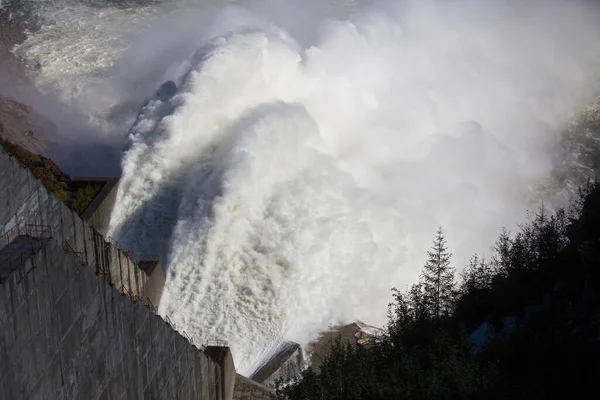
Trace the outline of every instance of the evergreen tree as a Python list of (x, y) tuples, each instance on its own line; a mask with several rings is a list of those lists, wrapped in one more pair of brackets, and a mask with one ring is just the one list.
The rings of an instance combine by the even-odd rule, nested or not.
[(425, 302), (429, 311), (432, 316), (437, 317), (448, 314), (451, 310), (455, 295), (454, 272), (454, 268), (450, 266), (451, 255), (448, 251), (443, 231), (441, 227), (437, 231), (431, 250), (428, 253), (428, 259), (425, 265), (421, 278), (424, 291)]
[(484, 257), (478, 257), (477, 255), (473, 255), (470, 260), (467, 266), (461, 274), (462, 278), (461, 293), (464, 294), (478, 290), (490, 288), (494, 274), (489, 263), (487, 263)]
[(509, 274), (512, 270), (511, 261), (511, 240), (510, 235), (506, 228), (502, 228), (500, 236), (495, 245), (495, 253), (492, 258), (492, 262), (491, 264), (496, 274), (505, 276)]
[[(595, 262), (600, 251), (600, 186), (596, 185), (576, 212), (577, 220), (569, 220), (566, 212), (539, 210), (513, 236), (503, 229), (492, 259), (474, 256), (462, 274), (461, 289), (454, 300), (452, 267), (442, 231), (438, 231), (420, 282), (401, 292), (394, 289), (388, 312), (389, 319), (385, 335), (370, 346), (347, 346), (337, 339), (319, 370), (308, 369), (277, 388), (278, 398), (284, 400), (372, 400), (403, 399), (437, 400), (442, 399), (463, 400), (485, 399), (493, 400), (565, 397), (582, 397), (595, 388), (600, 373), (597, 318), (600, 313), (600, 301), (586, 294), (589, 283), (600, 287), (600, 270)], [(470, 335), (485, 321), (491, 334), (480, 352), (474, 353)], [(451, 318), (442, 318), (451, 311)]]

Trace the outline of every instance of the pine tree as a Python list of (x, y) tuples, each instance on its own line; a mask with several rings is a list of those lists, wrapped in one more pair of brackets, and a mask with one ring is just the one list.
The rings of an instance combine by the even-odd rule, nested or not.
[(421, 278), (424, 291), (425, 300), (430, 313), (433, 317), (439, 317), (443, 315), (447, 315), (451, 309), (455, 295), (454, 272), (454, 268), (450, 266), (451, 255), (448, 251), (443, 231), (441, 227), (437, 231), (431, 250), (428, 253), (428, 259), (425, 265)]
[(461, 290), (462, 295), (482, 289), (486, 289), (491, 287), (492, 280), (494, 273), (490, 264), (486, 262), (485, 257), (478, 257), (477, 255), (473, 255), (468, 264), (461, 274), (462, 280)]
[(512, 269), (510, 257), (512, 244), (510, 235), (506, 228), (502, 228), (502, 231), (499, 238), (496, 242), (495, 247), (495, 253), (492, 258), (492, 265), (494, 269), (495, 274), (507, 276), (511, 271)]

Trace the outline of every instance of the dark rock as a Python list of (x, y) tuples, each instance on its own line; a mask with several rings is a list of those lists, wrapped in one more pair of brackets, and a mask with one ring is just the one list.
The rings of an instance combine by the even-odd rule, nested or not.
[(0, 136), (4, 139), (34, 153), (45, 153), (50, 144), (44, 139), (52, 134), (51, 129), (51, 124), (42, 123), (42, 120), (37, 117), (30, 107), (7, 97), (0, 96)]
[(370, 326), (360, 321), (355, 322), (350, 324), (344, 325), (331, 326), (329, 330), (320, 333), (317, 338), (309, 343), (306, 347), (307, 356), (310, 364), (313, 368), (318, 371), (327, 354), (328, 354), (332, 344), (339, 338), (343, 344), (359, 345), (364, 333), (367, 332), (361, 332), (365, 327), (375, 329), (379, 329)]
[(155, 94), (155, 97), (160, 99), (162, 100), (167, 99), (171, 97), (177, 92), (177, 88), (176, 84), (172, 81), (169, 80), (162, 84)]
[(69, 177), (61, 171), (55, 163), (50, 159), (34, 153), (20, 146), (0, 137), (0, 145), (6, 153), (15, 158), (21, 166), (30, 170), (35, 178), (39, 179), (49, 192), (53, 193), (60, 200), (65, 201), (67, 196), (68, 185), (70, 181)]

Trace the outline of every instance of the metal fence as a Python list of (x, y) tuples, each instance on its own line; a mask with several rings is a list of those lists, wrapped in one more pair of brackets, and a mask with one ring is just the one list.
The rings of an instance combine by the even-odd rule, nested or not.
[(47, 225), (43, 225), (25, 224), (24, 231), (25, 236), (40, 238), (52, 238), (52, 232), (51, 227)]
[(107, 242), (113, 245), (119, 250), (136, 265), (143, 261), (151, 261), (158, 262), (159, 258), (157, 254), (134, 253), (125, 249), (114, 237), (108, 237)]
[[(52, 231), (51, 227), (46, 225), (26, 224), (18, 224), (0, 236), (0, 249), (4, 248), (19, 236), (26, 236), (41, 239), (52, 239)], [(161, 318), (170, 325), (172, 329), (180, 333), (190, 344), (199, 349), (203, 350), (209, 346), (228, 346), (227, 341), (216, 339), (210, 339), (199, 345), (196, 344), (194, 339), (183, 330), (177, 328), (167, 315)], [(121, 245), (114, 238), (109, 237), (105, 244), (104, 249), (112, 245), (122, 252), (136, 264), (142, 261), (154, 261), (158, 262), (158, 256), (153, 254), (140, 254), (134, 255), (130, 252), (124, 251)], [(21, 252), (18, 256), (12, 258), (8, 263), (9, 270), (13, 270), (24, 264), (26, 260), (32, 257), (41, 247), (40, 243), (31, 241), (31, 248)], [(132, 302), (140, 302), (154, 314), (159, 316), (157, 307), (153, 304), (149, 298), (143, 299), (139, 296), (133, 293), (126, 286), (122, 285), (117, 290), (120, 294), (128, 296)], [(66, 239), (60, 246), (62, 250), (75, 258), (80, 265), (84, 266), (88, 265), (82, 252), (77, 252)], [(94, 268), (96, 275), (102, 275), (105, 282), (112, 285), (111, 280), (110, 271), (100, 271)], [(20, 283), (35, 267), (35, 265), (18, 280)], [(0, 276), (0, 283), (4, 282)]]
[(1, 236), (0, 237), (0, 249), (4, 248), (19, 236), (26, 236), (40, 238), (51, 238), (52, 234), (51, 227), (46, 225), (22, 224), (17, 224), (12, 228)]
[(4, 248), (5, 247), (9, 244), (17, 237), (21, 235), (21, 229), (20, 225), (16, 225), (16, 226), (6, 232), (1, 236), (0, 237), (0, 249)]
[(72, 255), (82, 266), (86, 266), (87, 262), (85, 261), (83, 252), (79, 252), (75, 251), (71, 245), (65, 240), (63, 243), (62, 248), (65, 252)]

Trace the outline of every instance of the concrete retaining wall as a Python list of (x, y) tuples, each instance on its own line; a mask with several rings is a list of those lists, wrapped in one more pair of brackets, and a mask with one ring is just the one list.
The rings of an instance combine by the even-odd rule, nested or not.
[[(27, 225), (49, 226), (52, 238), (30, 259), (16, 269), (0, 287), (0, 399), (205, 399), (230, 400), (234, 395), (234, 384), (238, 381), (229, 348), (222, 352), (219, 361), (212, 360), (193, 346), (170, 325), (140, 302), (131, 302), (135, 298), (149, 299), (154, 305), (158, 305), (164, 278), (160, 265), (150, 279), (133, 261), (129, 255), (110, 242), (46, 190), (31, 174), (0, 148), (0, 236), (18, 227), (25, 229)], [(0, 253), (4, 246), (11, 246), (8, 241), (0, 241)], [(97, 218), (106, 216), (106, 209), (102, 209)], [(112, 202), (116, 188), (107, 197)]]
[(134, 303), (126, 296), (120, 294), (89, 268), (83, 266), (70, 254), (62, 249), (52, 240), (14, 272), (4, 284), (0, 285), (0, 399), (224, 399), (222, 367), (208, 358), (140, 302)]
[(232, 354), (229, 348), (224, 346), (209, 346), (204, 349), (204, 354), (219, 365), (221, 366), (221, 387), (226, 399), (232, 399), (236, 380), (236, 373)]

